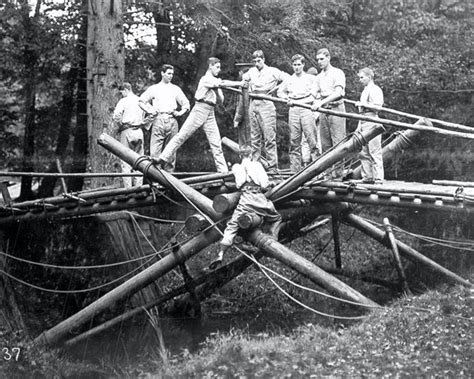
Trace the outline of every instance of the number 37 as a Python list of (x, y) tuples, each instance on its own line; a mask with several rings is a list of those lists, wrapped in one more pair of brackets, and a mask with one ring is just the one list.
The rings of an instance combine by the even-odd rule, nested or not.
[(18, 361), (21, 349), (19, 347), (15, 347), (11, 348), (11, 349), (7, 347), (3, 347), (2, 350), (2, 356), (3, 360), (10, 361), (11, 359), (15, 359), (13, 360)]

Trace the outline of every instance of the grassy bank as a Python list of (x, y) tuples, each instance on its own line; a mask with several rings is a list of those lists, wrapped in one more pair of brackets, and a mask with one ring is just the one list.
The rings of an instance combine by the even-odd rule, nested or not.
[(452, 377), (469, 377), (473, 374), (472, 293), (468, 289), (457, 287), (438, 291), (430, 291), (418, 297), (400, 299), (391, 306), (374, 311), (362, 322), (348, 328), (325, 328), (308, 324), (285, 336), (271, 336), (264, 334), (251, 336), (238, 331), (208, 339), (204, 348), (196, 355), (185, 353), (178, 359), (171, 360), (167, 366), (158, 370), (156, 374), (168, 377), (282, 377), (361, 376)]

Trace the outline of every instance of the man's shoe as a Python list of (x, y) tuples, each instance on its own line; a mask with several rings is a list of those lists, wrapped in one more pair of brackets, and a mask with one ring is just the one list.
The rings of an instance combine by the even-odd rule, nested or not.
[(371, 178), (366, 178), (362, 180), (361, 183), (366, 184), (375, 184), (375, 180)]

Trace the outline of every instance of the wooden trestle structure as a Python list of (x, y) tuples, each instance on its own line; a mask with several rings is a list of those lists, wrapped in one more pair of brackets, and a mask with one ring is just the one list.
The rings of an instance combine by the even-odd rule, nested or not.
[[(173, 251), (54, 327), (41, 333), (35, 341), (40, 344), (55, 345), (61, 343), (70, 345), (101, 331), (138, 313), (179, 295), (186, 297), (190, 284), (193, 288), (193, 297), (200, 300), (241, 273), (253, 263), (242, 255), (216, 270), (191, 279), (187, 286), (180, 287), (155, 299), (148, 298), (145, 304), (67, 341), (71, 331), (83, 326), (94, 317), (119, 301), (140, 291), (208, 246), (219, 241), (226, 220), (236, 206), (239, 197), (232, 174), (206, 174), (180, 179), (154, 166), (151, 158), (138, 155), (108, 135), (102, 134), (98, 141), (100, 145), (144, 174), (153, 184), (130, 188), (97, 189), (31, 201), (13, 202), (3, 190), (5, 205), (0, 208), (0, 227), (14, 223), (52, 218), (58, 219), (97, 214), (168, 203), (172, 200), (189, 202), (197, 213), (189, 217), (185, 226), (196, 235)], [(377, 304), (312, 262), (282, 244), (298, 237), (321, 215), (331, 215), (334, 222), (343, 222), (361, 231), (393, 251), (404, 290), (408, 292), (400, 256), (416, 262), (436, 272), (448, 281), (468, 286), (472, 284), (426, 257), (414, 249), (395, 239), (387, 220), (385, 231), (374, 226), (353, 213), (353, 204), (363, 204), (473, 213), (474, 209), (474, 188), (455, 185), (440, 185), (386, 181), (381, 184), (365, 184), (355, 181), (332, 181), (323, 179), (324, 172), (342, 160), (357, 155), (363, 144), (385, 131), (382, 126), (375, 126), (367, 131), (355, 133), (297, 173), (283, 173), (272, 178), (278, 184), (265, 194), (282, 213), (284, 221), (278, 241), (269, 237), (250, 218), (241, 225), (249, 229), (242, 236), (260, 250), (253, 255), (257, 259), (264, 255), (272, 258), (291, 268), (328, 292), (369, 309)], [(460, 130), (437, 129), (430, 120), (419, 119), (414, 125), (344, 113), (344, 117), (377, 122), (407, 129), (397, 135), (383, 150), (384, 160), (390, 159), (396, 152), (406, 148), (421, 130), (474, 139), (474, 134), (464, 127)], [(223, 144), (234, 150), (236, 144), (224, 138)], [(354, 178), (360, 177), (360, 168), (353, 170)], [(336, 112), (322, 109), (319, 111), (331, 114)], [(337, 223), (332, 228), (337, 231)]]

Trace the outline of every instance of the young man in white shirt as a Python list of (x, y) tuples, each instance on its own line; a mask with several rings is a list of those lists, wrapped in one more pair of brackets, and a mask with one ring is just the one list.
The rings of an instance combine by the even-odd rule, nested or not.
[[(139, 100), (138, 96), (134, 94), (130, 83), (124, 82), (119, 88), (122, 97), (117, 104), (114, 110), (112, 118), (115, 126), (117, 127), (120, 134), (120, 142), (124, 145), (140, 155), (144, 154), (144, 145), (142, 125), (143, 125), (144, 112), (139, 105)], [(125, 187), (130, 187), (134, 185), (141, 185), (142, 178), (126, 176), (123, 181)], [(123, 161), (121, 162), (122, 173), (133, 173), (132, 167)]]
[[(359, 155), (361, 164), (362, 182), (367, 183), (374, 183), (384, 181), (384, 172), (382, 152), (382, 137), (380, 133), (379, 135), (369, 141), (362, 149)], [(378, 109), (383, 106), (384, 98), (382, 89), (374, 83), (374, 71), (367, 67), (362, 69), (358, 73), (358, 77), (360, 82), (364, 87), (359, 100), (356, 104), (360, 113), (367, 116), (378, 118)], [(360, 121), (356, 131), (364, 131), (380, 124), (368, 121)]]
[[(162, 152), (167, 143), (178, 133), (178, 123), (177, 118), (189, 111), (190, 105), (188, 100), (182, 90), (176, 85), (171, 82), (174, 75), (174, 67), (169, 64), (164, 64), (161, 69), (161, 74), (162, 78), (159, 83), (151, 86), (140, 96), (140, 105), (146, 112), (154, 117), (151, 133), (150, 144), (150, 153), (151, 157), (157, 159)], [(176, 158), (176, 154), (174, 154), (164, 168), (167, 171), (174, 172)]]
[(305, 104), (311, 106), (314, 100), (312, 93), (315, 77), (305, 72), (304, 71), (305, 59), (301, 54), (297, 54), (292, 57), (292, 63), (294, 74), (285, 79), (278, 89), (277, 96), (287, 100), (290, 106), (288, 124), (290, 132), (290, 145), (289, 149), (290, 169), (293, 173), (299, 172), (302, 167), (302, 137), (304, 136), (310, 148), (311, 161), (314, 161), (318, 155), (318, 148), (316, 131), (313, 112), (313, 110), (292, 105), (296, 103)]
[(235, 81), (225, 80), (218, 78), (221, 70), (221, 64), (218, 58), (212, 57), (208, 59), (208, 69), (206, 73), (199, 82), (195, 95), (195, 103), (188, 117), (177, 134), (173, 137), (159, 157), (157, 163), (158, 166), (165, 167), (169, 163), (176, 152), (193, 133), (202, 126), (209, 143), (217, 170), (217, 172), (228, 172), (228, 168), (224, 156), (222, 149), (220, 132), (216, 121), (214, 109), (218, 101), (222, 102), (224, 98), (221, 87), (236, 87), (246, 85), (241, 81)]

